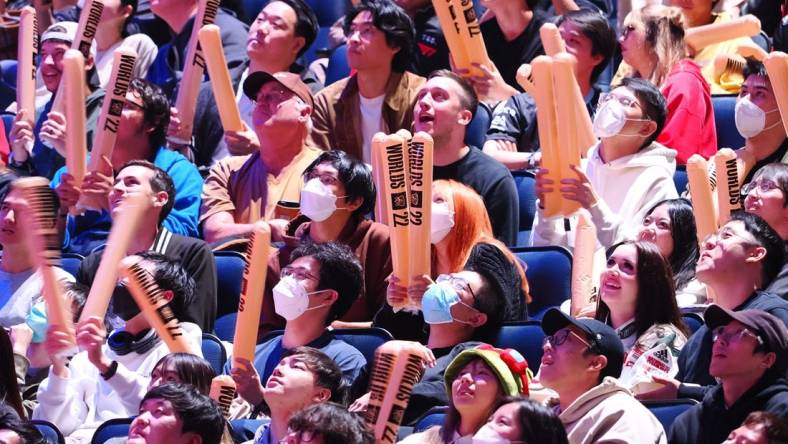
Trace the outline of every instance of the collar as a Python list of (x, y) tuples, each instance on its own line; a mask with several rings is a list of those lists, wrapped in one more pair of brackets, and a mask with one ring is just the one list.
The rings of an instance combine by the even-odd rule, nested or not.
[(623, 340), (628, 338), (632, 336), (636, 333), (636, 329), (635, 318), (628, 320), (625, 324), (616, 329), (616, 333), (618, 334), (619, 338)]
[(157, 233), (156, 237), (155, 237), (152, 245), (149, 250), (160, 254), (165, 254), (172, 239), (173, 235), (169, 230), (162, 226)]
[[(394, 112), (398, 112), (403, 104), (402, 100), (398, 100), (398, 96), (397, 91), (403, 91), (407, 90), (408, 76), (403, 72), (398, 72), (392, 71), (387, 82), (384, 92), (384, 104)], [(352, 95), (356, 96), (360, 103), (360, 93), (358, 87), (358, 75), (354, 74), (349, 80), (347, 86), (342, 90), (341, 99), (346, 100)]]
[(153, 328), (152, 328), (135, 335), (123, 330), (116, 331), (108, 337), (107, 342), (108, 347), (119, 356), (127, 355), (132, 352), (141, 355), (147, 353), (159, 343), (160, 339)]

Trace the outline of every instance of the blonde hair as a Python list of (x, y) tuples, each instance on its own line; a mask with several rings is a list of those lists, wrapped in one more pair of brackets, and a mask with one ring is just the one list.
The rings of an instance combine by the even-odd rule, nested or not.
[(674, 65), (683, 59), (687, 57), (687, 47), (684, 41), (685, 29), (685, 23), (684, 18), (679, 8), (653, 4), (632, 12), (632, 19), (641, 23), (643, 27), (645, 44), (649, 46), (656, 59), (655, 68), (649, 76), (642, 76), (658, 87), (662, 86)]

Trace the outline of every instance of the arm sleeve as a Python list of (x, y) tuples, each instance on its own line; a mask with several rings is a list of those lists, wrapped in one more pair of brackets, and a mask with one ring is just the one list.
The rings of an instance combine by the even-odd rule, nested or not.
[(536, 205), (536, 211), (532, 227), (530, 245), (535, 246), (546, 246), (553, 245), (568, 246), (568, 241), (567, 234), (564, 228), (564, 218), (559, 216), (547, 218), (544, 214), (544, 210), (540, 206), (538, 199)]
[(495, 237), (506, 245), (512, 245), (516, 244), (519, 227), (519, 200), (516, 187), (512, 176), (508, 174), (486, 193), (485, 200), (487, 211), (491, 220)]
[(202, 185), (202, 180), (194, 164), (185, 159), (181, 158), (174, 163), (167, 171), (176, 187), (176, 192), (174, 206), (164, 221), (164, 227), (173, 233), (185, 236), (198, 237), (199, 235), (197, 224), (200, 207), (200, 196)]
[(214, 214), (225, 211), (230, 212), (234, 212), (236, 208), (230, 195), (229, 188), (229, 182), (232, 171), (231, 167), (228, 162), (228, 158), (212, 167), (203, 184), (202, 190), (199, 222), (202, 223), (208, 218)]
[(150, 378), (129, 370), (124, 365), (119, 363), (116, 373), (106, 381), (118, 395), (126, 411), (133, 412), (137, 411), (141, 400), (147, 392)]
[(314, 99), (314, 109), (312, 113), (312, 118), (313, 126), (308, 137), (307, 146), (315, 147), (324, 150), (328, 150), (332, 148), (330, 133), (332, 129), (329, 122), (328, 107), (329, 106), (326, 91), (317, 95)]
[(201, 242), (191, 249), (183, 259), (183, 265), (195, 281), (197, 285), (195, 299), (186, 309), (189, 319), (184, 320), (198, 324), (202, 330), (208, 332), (213, 331), (217, 308), (217, 281), (215, 261), (207, 244)]
[(49, 377), (42, 382), (38, 389), (37, 398), (39, 403), (33, 412), (32, 419), (41, 419), (51, 422), (56, 425), (63, 435), (67, 436), (74, 432), (87, 418), (89, 407), (84, 400), (90, 399), (90, 394), (86, 393), (84, 382), (73, 376), (74, 372), (70, 370), (71, 378), (61, 378), (50, 372)]
[(511, 142), (517, 144), (519, 151), (535, 151), (538, 147), (538, 142), (525, 147), (523, 142), (530, 138), (524, 136), (529, 132), (529, 128), (535, 125), (535, 114), (536, 110), (535, 105), (531, 100), (527, 100), (525, 93), (509, 98), (506, 102), (502, 102), (494, 109), (491, 120), (490, 127), (487, 132), (486, 136), (486, 140), (502, 140)]

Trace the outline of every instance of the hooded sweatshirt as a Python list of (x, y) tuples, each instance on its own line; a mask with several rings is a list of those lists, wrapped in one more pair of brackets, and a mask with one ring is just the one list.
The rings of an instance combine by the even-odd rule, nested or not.
[(706, 394), (701, 404), (695, 405), (675, 419), (670, 431), (669, 443), (717, 444), (725, 440), (730, 432), (741, 425), (749, 413), (756, 411), (765, 411), (776, 415), (785, 420), (788, 416), (788, 380), (783, 376), (777, 378), (764, 376), (728, 408), (725, 404), (722, 386), (716, 386)]
[(559, 418), (565, 426), (569, 444), (614, 443), (666, 443), (666, 436), (662, 425), (652, 413), (631, 395), (629, 391), (618, 383), (617, 379), (607, 376), (602, 383), (585, 393), (577, 399), (565, 410), (559, 413)]
[[(599, 243), (606, 248), (634, 234), (647, 211), (659, 201), (679, 197), (672, 178), (676, 168), (676, 152), (655, 142), (635, 153), (604, 163), (599, 153), (600, 144), (596, 144), (589, 150), (584, 170), (599, 199), (597, 203), (588, 210), (596, 227)], [(537, 211), (532, 230), (532, 242), (533, 246), (559, 245), (572, 248), (574, 244), (574, 236), (570, 233), (574, 231), (576, 216), (570, 219), (571, 230), (566, 232), (563, 217), (546, 218), (537, 201)]]

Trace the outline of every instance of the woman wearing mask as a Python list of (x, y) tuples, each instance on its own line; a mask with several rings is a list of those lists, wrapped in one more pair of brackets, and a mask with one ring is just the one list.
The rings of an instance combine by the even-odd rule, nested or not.
[(654, 243), (662, 256), (670, 265), (676, 290), (676, 297), (679, 307), (687, 307), (706, 303), (706, 287), (695, 278), (695, 268), (699, 255), (695, 220), (692, 206), (688, 200), (680, 198), (678, 199), (669, 199), (659, 202), (648, 211), (643, 219), (637, 238), (642, 241)]
[[(389, 276), (386, 302), (376, 316), (373, 325), (388, 329), (395, 338), (413, 340), (424, 342), (426, 335), (424, 331), (424, 321), (421, 313), (393, 312), (391, 306), (400, 303), (408, 298), (420, 305), (424, 292), (437, 276), (462, 271), (475, 245), (481, 243), (491, 244), (503, 251), (517, 269), (520, 279), (520, 287), (524, 296), (523, 300), (527, 302), (528, 287), (523, 266), (503, 244), (494, 238), (489, 218), (482, 199), (473, 189), (456, 181), (448, 180), (438, 180), (433, 183), (432, 200), (432, 218), (431, 225), (432, 259), (431, 276), (416, 277), (417, 283), (408, 287), (401, 284), (400, 279), (393, 275)], [(521, 318), (525, 319), (527, 314), (523, 313)]]
[(495, 444), (522, 443), (557, 444), (568, 444), (566, 433), (563, 425), (558, 417), (553, 411), (539, 403), (526, 398), (518, 397), (506, 397), (488, 420), (486, 424), (479, 429), (473, 437), (473, 444)]
[(675, 297), (673, 279), (668, 262), (664, 259), (656, 245), (650, 242), (628, 241), (614, 246), (608, 250), (607, 268), (600, 277), (599, 301), (595, 318), (608, 324), (616, 330), (624, 345), (626, 357), (621, 375), (618, 379), (624, 386), (633, 387), (639, 383), (650, 383), (652, 374), (671, 378), (678, 370), (677, 357), (687, 338), (688, 331), (682, 319)]
[(683, 166), (692, 154), (699, 154), (708, 160), (717, 150), (716, 132), (709, 85), (703, 77), (698, 65), (687, 57), (687, 48), (684, 42), (684, 20), (680, 9), (654, 5), (630, 13), (625, 20), (619, 40), (624, 61), (633, 68), (635, 77), (646, 79), (658, 87), (666, 98), (668, 112), (664, 127), (656, 141), (677, 151), (677, 163)]
[(528, 386), (531, 376), (524, 359), (516, 351), (496, 349), (485, 344), (477, 348), (465, 350), (458, 354), (445, 370), (444, 380), (450, 399), (448, 411), (443, 425), (430, 428), (423, 432), (410, 435), (401, 442), (407, 444), (421, 444), (466, 443), (477, 442), (473, 436), (481, 429), (505, 397), (528, 395)]

